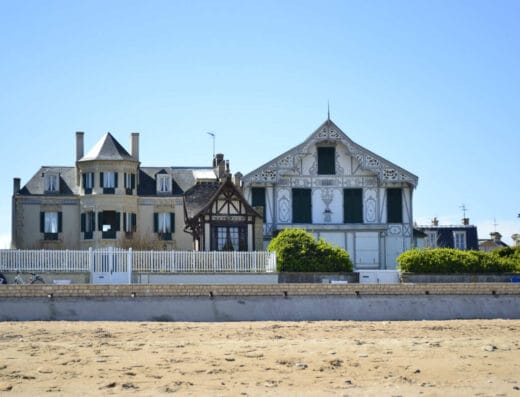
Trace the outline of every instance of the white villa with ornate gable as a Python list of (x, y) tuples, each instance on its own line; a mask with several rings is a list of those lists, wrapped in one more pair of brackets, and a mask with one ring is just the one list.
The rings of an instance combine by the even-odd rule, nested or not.
[(356, 269), (395, 269), (397, 256), (412, 247), (413, 235), (413, 191), (418, 182), (418, 177), (354, 142), (329, 118), (302, 143), (256, 169), (243, 177), (243, 194), (253, 207), (264, 207), (264, 245), (280, 230), (286, 228), (302, 228), (310, 232), (317, 238), (322, 238), (334, 245), (344, 248), (349, 252)]

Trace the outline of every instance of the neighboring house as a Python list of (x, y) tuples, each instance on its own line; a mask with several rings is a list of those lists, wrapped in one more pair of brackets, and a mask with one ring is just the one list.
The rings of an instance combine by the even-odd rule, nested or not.
[(508, 247), (508, 245), (501, 240), (502, 236), (500, 233), (496, 232), (492, 232), (491, 234), (490, 232), (490, 239), (479, 239), (478, 241), (480, 250), (490, 252), (488, 251), (493, 251), (500, 248)]
[(511, 237), (513, 241), (515, 246), (520, 246), (520, 234), (513, 234)]
[(417, 176), (366, 149), (354, 142), (331, 119), (327, 120), (303, 142), (253, 171), (243, 177), (243, 194), (254, 207), (264, 207), (264, 227), (265, 245), (280, 230), (286, 228), (302, 228), (310, 232), (317, 238), (321, 238), (348, 251), (357, 269), (395, 269), (397, 256), (412, 247), (413, 219), (412, 193), (418, 182)]
[[(131, 133), (131, 150), (129, 154), (110, 133), (105, 134), (102, 138), (88, 153), (84, 154), (83, 132), (77, 132), (76, 137), (76, 165), (71, 167), (43, 167), (21, 188), (19, 178), (14, 179), (12, 226), (12, 244), (15, 249), (84, 249), (90, 247), (123, 246), (152, 247), (158, 249), (190, 250), (194, 248), (194, 237), (185, 231), (184, 194), (196, 185), (207, 184), (217, 187), (228, 185), (225, 159), (220, 155), (214, 161), (214, 167), (142, 167), (139, 160), (139, 133)], [(250, 224), (261, 218), (248, 207), (247, 220), (234, 219), (235, 224), (248, 228)], [(254, 246), (249, 239), (248, 244), (238, 248), (252, 250)], [(206, 221), (211, 226), (215, 218)], [(202, 249), (209, 250), (209, 244)], [(212, 249), (220, 248), (216, 244)]]
[(439, 225), (437, 218), (433, 218), (431, 226), (415, 226), (415, 229), (417, 237), (414, 242), (414, 246), (418, 248), (452, 248), (464, 250), (479, 250), (479, 245), (477, 227), (469, 224), (469, 218), (464, 218), (461, 225)]

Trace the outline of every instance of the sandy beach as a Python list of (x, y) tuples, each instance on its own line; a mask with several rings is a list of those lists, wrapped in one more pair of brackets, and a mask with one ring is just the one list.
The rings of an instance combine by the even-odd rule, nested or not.
[(0, 395), (143, 395), (242, 396), (274, 395), (287, 396), (418, 396), (520, 396), (520, 321), (500, 320), (388, 322), (268, 322), (198, 323), (79, 322), (0, 322)]

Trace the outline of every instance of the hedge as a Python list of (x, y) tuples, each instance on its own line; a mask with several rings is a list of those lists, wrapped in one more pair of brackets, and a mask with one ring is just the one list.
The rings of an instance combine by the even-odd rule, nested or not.
[(448, 248), (422, 249), (415, 249), (404, 252), (397, 259), (398, 263), (398, 267), (402, 272), (419, 273), (510, 273), (520, 272), (520, 247), (510, 247), (496, 250), (491, 252), (471, 251), (466, 251)]
[(317, 242), (311, 234), (302, 229), (285, 229), (271, 240), (267, 251), (275, 251), (277, 255), (277, 271), (298, 272), (350, 272), (354, 269), (348, 253), (343, 249), (335, 247), (321, 239)]

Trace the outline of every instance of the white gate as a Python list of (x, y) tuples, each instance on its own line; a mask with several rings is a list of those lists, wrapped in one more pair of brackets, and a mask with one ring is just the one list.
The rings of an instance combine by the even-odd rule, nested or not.
[(111, 247), (106, 249), (102, 249), (90, 250), (92, 271), (91, 270), (93, 284), (131, 284), (132, 259), (131, 261), (132, 251), (128, 251)]

